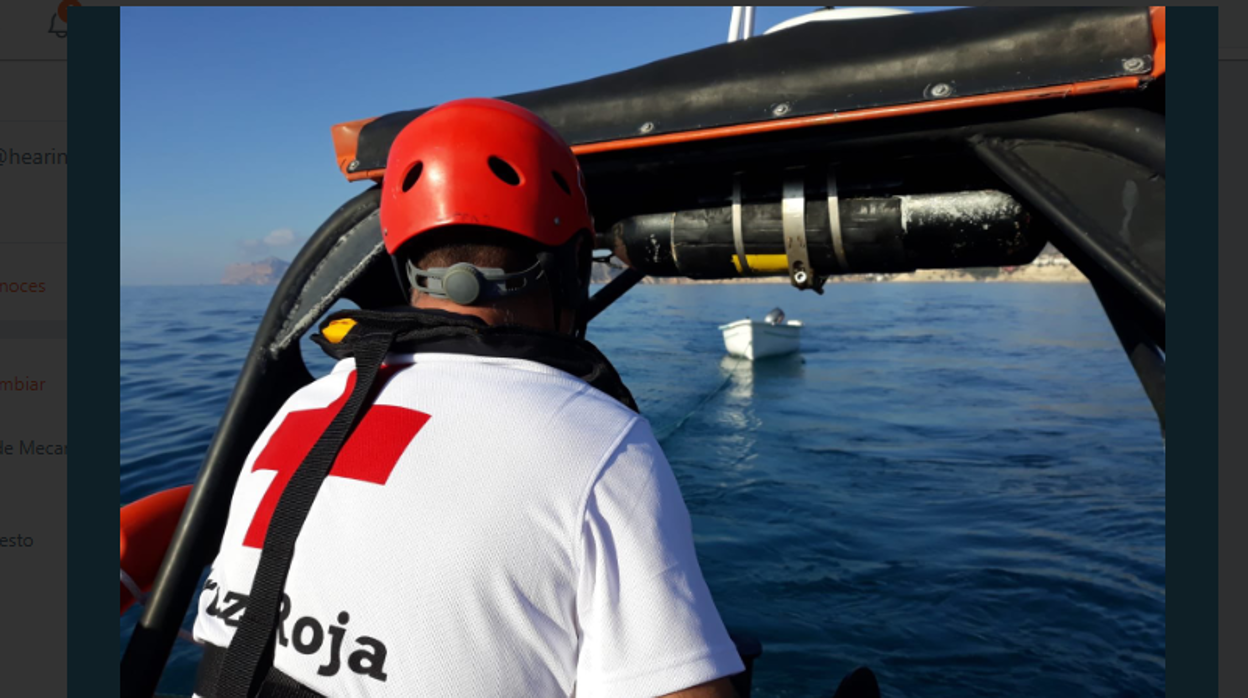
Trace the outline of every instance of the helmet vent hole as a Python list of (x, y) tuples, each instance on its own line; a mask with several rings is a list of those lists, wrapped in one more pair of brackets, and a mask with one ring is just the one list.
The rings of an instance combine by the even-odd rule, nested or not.
[(514, 186), (519, 185), (521, 180), (520, 176), (512, 166), (503, 160), (495, 156), (491, 156), (488, 160), (489, 167), (498, 178), (509, 185)]
[(405, 192), (409, 191), (419, 179), (423, 170), (423, 162), (417, 161), (405, 175), (402, 185), (402, 191)]
[(553, 177), (557, 184), (566, 194), (571, 195), (570, 187), (564, 177), (558, 171), (552, 171)]

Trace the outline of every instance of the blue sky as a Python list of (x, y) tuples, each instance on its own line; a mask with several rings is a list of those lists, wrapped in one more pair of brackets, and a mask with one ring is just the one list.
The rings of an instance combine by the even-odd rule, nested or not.
[[(287, 260), (331, 212), (367, 185), (346, 182), (336, 167), (329, 131), (332, 124), (469, 96), (500, 96), (591, 78), (726, 41), (731, 10), (727, 7), (335, 8), (122, 8), (121, 66), (122, 86), (122, 284), (206, 284), (218, 282), (226, 265), (273, 255)], [(755, 33), (817, 7), (758, 7)]]

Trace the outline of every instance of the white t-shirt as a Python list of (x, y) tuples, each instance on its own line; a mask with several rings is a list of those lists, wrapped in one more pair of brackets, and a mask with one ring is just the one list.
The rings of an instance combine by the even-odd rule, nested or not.
[[(535, 362), (444, 354), (389, 356), (389, 366), (411, 365), (392, 374), (325, 480), (301, 532), (287, 583), (274, 666), (298, 681), (327, 696), (659, 696), (743, 671), (744, 667), (717, 613), (697, 562), (688, 512), (670, 467), (646, 420), (576, 377)], [(227, 647), (241, 616), (260, 555), (267, 518), (286, 479), (345, 398), (354, 362), (346, 359), (327, 376), (295, 394), (261, 435), (246, 462), (235, 491), (221, 549), (201, 596), (194, 635), (204, 643)]]

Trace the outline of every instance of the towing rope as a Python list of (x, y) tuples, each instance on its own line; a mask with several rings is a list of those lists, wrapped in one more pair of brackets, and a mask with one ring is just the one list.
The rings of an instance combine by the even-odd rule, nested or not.
[(671, 430), (664, 434), (663, 438), (658, 440), (660, 444), (670, 438), (677, 433), (692, 416), (723, 390), (735, 375), (736, 370), (745, 359), (739, 356), (725, 377), (717, 387), (712, 392), (707, 395), (693, 408), (678, 420)]

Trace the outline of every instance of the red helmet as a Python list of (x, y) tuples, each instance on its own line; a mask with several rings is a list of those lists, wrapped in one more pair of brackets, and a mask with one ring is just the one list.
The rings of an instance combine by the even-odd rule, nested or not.
[(581, 171), (574, 154), (555, 130), (534, 114), (508, 102), (492, 99), (463, 99), (445, 103), (424, 113), (405, 127), (392, 144), (382, 186), (380, 220), (386, 248), (391, 254), (422, 233), (453, 225), (483, 226), (514, 233), (551, 247), (563, 245), (578, 232), (593, 229)]

